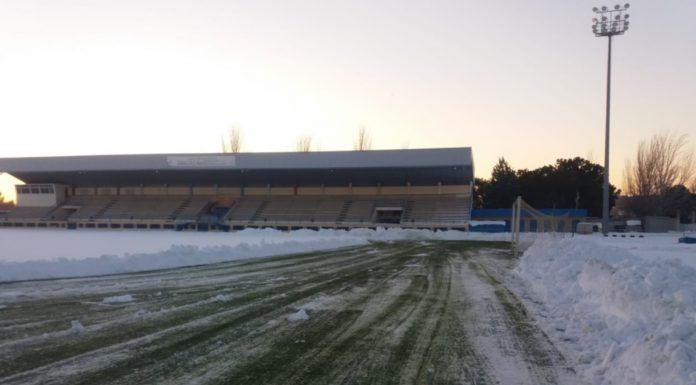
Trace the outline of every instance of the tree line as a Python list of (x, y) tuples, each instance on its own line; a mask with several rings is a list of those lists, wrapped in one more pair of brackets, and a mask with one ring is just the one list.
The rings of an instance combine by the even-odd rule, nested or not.
[[(663, 216), (678, 217), (685, 223), (696, 220), (696, 155), (688, 140), (688, 136), (662, 133), (640, 142), (633, 158), (627, 162), (624, 171), (624, 192), (610, 185), (610, 207), (616, 206), (620, 215), (627, 217)], [(514, 170), (504, 158), (500, 158), (493, 170), (490, 179), (475, 179), (474, 206), (481, 208), (509, 208), (518, 195), (533, 206), (541, 208), (587, 208), (589, 216), (601, 217), (604, 167), (577, 156), (571, 159), (558, 159), (556, 163), (531, 170)]]
[[(584, 208), (588, 210), (588, 216), (601, 216), (602, 208), (602, 192), (604, 168), (585, 159), (578, 157), (569, 159), (558, 159), (555, 164), (548, 165), (532, 170), (525, 169), (515, 170), (504, 158), (500, 158), (494, 167), (490, 179), (477, 178), (475, 182), (474, 205), (478, 208), (510, 208), (517, 196), (522, 196), (525, 201), (536, 208)], [(610, 185), (610, 204), (614, 203), (619, 192), (614, 186)]]

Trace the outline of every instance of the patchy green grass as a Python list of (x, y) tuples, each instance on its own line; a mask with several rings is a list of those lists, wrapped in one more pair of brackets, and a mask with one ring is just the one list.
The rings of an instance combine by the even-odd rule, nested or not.
[[(496, 384), (496, 366), (476, 344), (465, 326), (472, 316), (469, 302), (474, 300), (459, 281), (465, 265), (491, 285), (503, 310), (499, 316), (508, 326), (533, 370), (548, 370), (550, 384), (555, 364), (523, 307), (499, 280), (490, 275), (472, 256), (491, 250), (499, 255), (510, 248), (507, 242), (403, 241), (399, 242), (375, 242), (367, 246), (135, 274), (67, 280), (50, 280), (2, 285), (0, 290), (30, 290), (45, 294), (21, 299), (4, 311), (0, 326), (0, 382), (10, 384), (125, 384), (142, 383), (267, 384)], [(103, 297), (128, 293), (137, 299), (131, 303), (109, 306), (99, 303)], [(292, 323), (287, 316), (304, 308), (309, 319)], [(82, 332), (69, 331), (72, 320), (79, 320), (88, 328)]]

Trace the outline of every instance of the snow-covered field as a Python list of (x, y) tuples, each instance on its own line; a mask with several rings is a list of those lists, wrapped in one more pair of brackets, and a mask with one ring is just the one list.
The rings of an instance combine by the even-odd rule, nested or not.
[[(505, 286), (522, 299), (532, 316), (566, 358), (568, 365), (590, 384), (605, 385), (696, 385), (696, 245), (677, 244), (678, 233), (631, 238), (553, 234), (537, 236), (527, 234), (524, 243), (531, 245), (519, 260), (477, 258), (485, 278), (488, 271), (505, 278)], [(135, 272), (229, 261), (367, 244), (371, 241), (414, 240), (509, 240), (509, 233), (492, 234), (403, 230), (301, 231), (288, 233), (271, 230), (248, 230), (231, 233), (145, 232), (105, 231), (0, 230), (0, 282), (40, 278), (72, 277)], [(53, 294), (68, 297), (75, 294), (97, 296), (94, 306), (129, 306), (140, 303), (141, 297), (130, 292), (105, 292), (100, 298), (96, 292), (83, 293), (84, 286), (74, 288), (46, 281), (51, 290), (37, 291), (33, 282), (8, 284), (0, 292), (0, 315), (22, 301), (19, 290), (8, 290), (16, 284), (26, 289), (22, 298), (48, 302)], [(281, 320), (301, 323), (323, 306), (335, 306), (325, 303), (328, 297), (318, 296), (311, 304), (282, 315)], [(511, 331), (504, 329), (474, 331), (474, 343), (485, 342), (491, 336), (502, 336)], [(469, 314), (482, 320), (488, 316), (489, 300), (484, 298), (479, 310)], [(468, 274), (463, 291), (475, 294), (481, 287), (473, 285), (472, 274)], [(91, 327), (89, 323), (78, 322), (67, 326), (76, 334)], [(210, 303), (227, 303), (229, 294), (211, 296)], [(472, 330), (488, 322), (467, 324)], [(102, 291), (101, 278), (91, 281)], [(277, 284), (285, 284), (285, 275), (280, 274)], [(503, 376), (508, 371), (498, 368), (495, 375)], [(134, 276), (138, 284), (149, 280)], [(418, 251), (413, 258), (428, 256)], [(471, 268), (461, 264), (458, 268), (462, 271)], [(496, 350), (486, 352), (494, 358)]]
[(527, 304), (540, 321), (540, 325), (566, 351), (568, 358), (577, 361), (576, 370), (593, 384), (630, 385), (696, 385), (696, 269), (696, 245), (677, 244), (678, 234), (648, 235), (643, 238), (606, 238), (599, 236), (562, 237), (550, 235), (540, 236), (521, 258), (516, 269), (521, 296), (527, 296)]
[(0, 283), (0, 293), (11, 293), (0, 313), (0, 383), (8, 385), (80, 384), (237, 384), (241, 385), (398, 384), (468, 384), (577, 385), (577, 377), (561, 354), (538, 329), (523, 306), (485, 266), (493, 261), (512, 262), (506, 243), (417, 241), (379, 242), (335, 250), (261, 258), (168, 270), (108, 276)]
[(338, 230), (303, 230), (285, 232), (269, 229), (249, 229), (233, 233), (153, 231), (88, 231), (0, 229), (0, 282), (32, 279), (61, 278), (124, 273), (208, 264), (250, 258), (302, 252), (324, 250), (363, 244), (371, 240), (431, 239), (438, 240), (509, 240), (509, 234), (487, 234), (452, 231), (438, 232), (392, 229), (365, 230), (361, 229), (348, 231)]

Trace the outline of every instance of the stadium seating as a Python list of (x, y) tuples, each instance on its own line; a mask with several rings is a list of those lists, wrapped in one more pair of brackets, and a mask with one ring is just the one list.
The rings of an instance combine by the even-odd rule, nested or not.
[(256, 219), (267, 203), (265, 198), (255, 198), (240, 198), (232, 208), (228, 214), (226, 219), (230, 221), (248, 222)]
[(170, 212), (168, 218), (172, 219), (188, 221), (194, 221), (198, 219), (201, 213), (210, 203), (210, 197), (204, 196), (193, 196), (180, 199), (179, 204), (175, 209)]
[(130, 223), (166, 223), (179, 224), (214, 223), (241, 226), (253, 225), (257, 226), (356, 227), (388, 224), (418, 227), (458, 226), (466, 224), (470, 219), (471, 197), (437, 196), (258, 196), (235, 197), (156, 195), (119, 195), (115, 196), (72, 196), (57, 207), (45, 208), (21, 207), (0, 215), (0, 220), (25, 219), (35, 221), (45, 221)]
[(73, 214), (68, 217), (68, 219), (77, 220), (92, 220), (98, 218), (101, 213), (109, 207), (107, 206), (114, 204), (114, 197), (108, 196), (72, 196), (62, 203), (59, 207), (75, 210)]
[(412, 206), (409, 212), (404, 215), (403, 222), (422, 223), (464, 223), (470, 219), (470, 210), (471, 204), (470, 199), (460, 198), (420, 198), (412, 200)]
[(50, 212), (55, 209), (52, 207), (15, 207), (14, 209), (6, 213), (0, 214), (0, 218), (9, 219), (20, 219), (37, 220), (41, 220), (45, 219)]

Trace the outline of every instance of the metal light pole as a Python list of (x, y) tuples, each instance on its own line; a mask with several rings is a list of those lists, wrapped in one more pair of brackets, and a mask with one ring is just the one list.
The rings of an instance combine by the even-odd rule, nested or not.
[(629, 7), (628, 2), (624, 5), (615, 5), (613, 9), (603, 6), (599, 8), (592, 8), (596, 15), (593, 22), (592, 30), (596, 37), (608, 37), (607, 85), (606, 110), (605, 145), (604, 176), (603, 187), (602, 233), (607, 234), (609, 227), (609, 159), (610, 137), (610, 105), (611, 83), (611, 58), (612, 36), (624, 34), (629, 27), (629, 16), (626, 12)]

